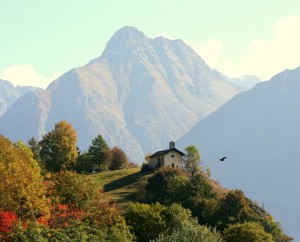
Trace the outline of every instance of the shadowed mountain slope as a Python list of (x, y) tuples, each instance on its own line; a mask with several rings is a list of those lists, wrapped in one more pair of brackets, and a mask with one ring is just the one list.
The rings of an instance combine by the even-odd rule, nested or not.
[[(249, 196), (265, 206), (282, 224), (287, 233), (299, 239), (300, 213), (300, 193), (298, 192), (300, 184), (299, 176), (300, 168), (299, 154), (300, 134), (300, 68), (293, 70), (286, 70), (275, 76), (270, 81), (257, 84), (252, 90), (240, 93), (229, 101), (219, 109), (200, 122), (176, 143), (183, 145), (193, 144), (198, 146), (202, 155), (203, 165), (207, 165), (211, 168), (213, 176), (225, 186), (231, 188), (240, 188)], [(229, 157), (223, 162), (218, 161), (223, 155)]]

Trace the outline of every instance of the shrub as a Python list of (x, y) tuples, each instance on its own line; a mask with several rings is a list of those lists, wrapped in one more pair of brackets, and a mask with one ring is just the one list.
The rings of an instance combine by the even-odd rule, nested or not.
[(230, 242), (241, 242), (239, 241), (248, 242), (271, 242), (273, 241), (272, 236), (264, 231), (263, 227), (256, 223), (252, 222), (245, 222), (247, 223), (237, 224), (231, 225), (229, 228), (224, 231), (224, 237), (225, 241)]

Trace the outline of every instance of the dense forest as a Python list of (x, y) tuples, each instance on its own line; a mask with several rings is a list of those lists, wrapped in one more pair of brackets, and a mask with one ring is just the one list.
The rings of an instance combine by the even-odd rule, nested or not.
[[(201, 168), (200, 154), (197, 148), (193, 146), (188, 146), (185, 151), (186, 170), (181, 170), (167, 167), (151, 170), (145, 162), (139, 169), (136, 164), (129, 162), (126, 154), (118, 147), (109, 147), (100, 134), (92, 140), (87, 151), (81, 151), (76, 147), (77, 135), (71, 124), (61, 121), (55, 125), (54, 129), (43, 136), (39, 142), (34, 138), (30, 139), (27, 144), (20, 142), (14, 143), (1, 134), (0, 139), (0, 241), (111, 241), (166, 242), (170, 241), (229, 242), (241, 241), (248, 242), (273, 241), (277, 242), (292, 241), (290, 237), (284, 234), (280, 226), (265, 209), (249, 199), (239, 190), (229, 190), (222, 187), (210, 177), (210, 171)], [(94, 178), (97, 174), (124, 169), (137, 169), (138, 175), (135, 181), (139, 181), (133, 193), (124, 201), (116, 201), (111, 197), (109, 192), (105, 191)]]

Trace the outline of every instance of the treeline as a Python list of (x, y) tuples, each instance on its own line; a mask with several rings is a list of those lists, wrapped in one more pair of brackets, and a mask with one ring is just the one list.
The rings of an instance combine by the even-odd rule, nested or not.
[(81, 153), (76, 146), (77, 138), (76, 132), (69, 123), (63, 121), (56, 124), (54, 129), (45, 135), (39, 142), (34, 139), (30, 140), (28, 145), (21, 142), (15, 143), (0, 135), (0, 241), (111, 241), (166, 242), (177, 241), (200, 242), (219, 242), (223, 241), (232, 242), (238, 241), (249, 242), (272, 241), (281, 242), (293, 240), (282, 232), (280, 226), (264, 209), (244, 196), (242, 191), (236, 190), (228, 191), (222, 188), (211, 179), (208, 171), (203, 171), (199, 165), (200, 155), (196, 147), (190, 146), (186, 148), (187, 171), (181, 171), (177, 169), (165, 168), (157, 170), (153, 173), (144, 167), (140, 174), (148, 178), (146, 183), (140, 186), (131, 203), (123, 204), (122, 208), (110, 200), (109, 194), (99, 190), (90, 176), (77, 173), (88, 173), (132, 167), (123, 151), (116, 147), (110, 149), (100, 135), (93, 140), (88, 150)]
[(93, 139), (87, 151), (80, 151), (76, 145), (77, 141), (77, 136), (76, 131), (71, 124), (65, 121), (61, 121), (55, 125), (54, 129), (43, 136), (42, 140), (38, 142), (35, 138), (32, 138), (27, 142), (34, 155), (34, 157), (38, 162), (44, 173), (47, 172), (55, 172), (63, 170), (73, 170), (79, 173), (89, 173), (110, 170), (115, 170), (136, 167), (135, 163), (129, 162), (128, 158), (124, 151), (118, 147), (110, 148), (101, 135), (99, 135)]

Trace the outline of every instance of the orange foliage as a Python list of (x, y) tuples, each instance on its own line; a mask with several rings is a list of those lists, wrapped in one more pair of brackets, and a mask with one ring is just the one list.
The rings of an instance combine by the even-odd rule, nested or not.
[(0, 212), (0, 233), (6, 234), (4, 233), (9, 233), (13, 227), (17, 224), (18, 220), (18, 219), (17, 215), (13, 212), (7, 211), (4, 211)]
[(45, 216), (42, 216), (36, 221), (40, 224), (42, 224), (50, 228), (57, 228), (68, 227), (70, 223), (70, 221), (75, 220), (80, 220), (81, 222), (84, 212), (81, 210), (71, 208), (67, 205), (62, 204), (58, 204), (58, 205), (52, 208), (50, 218), (46, 218)]

